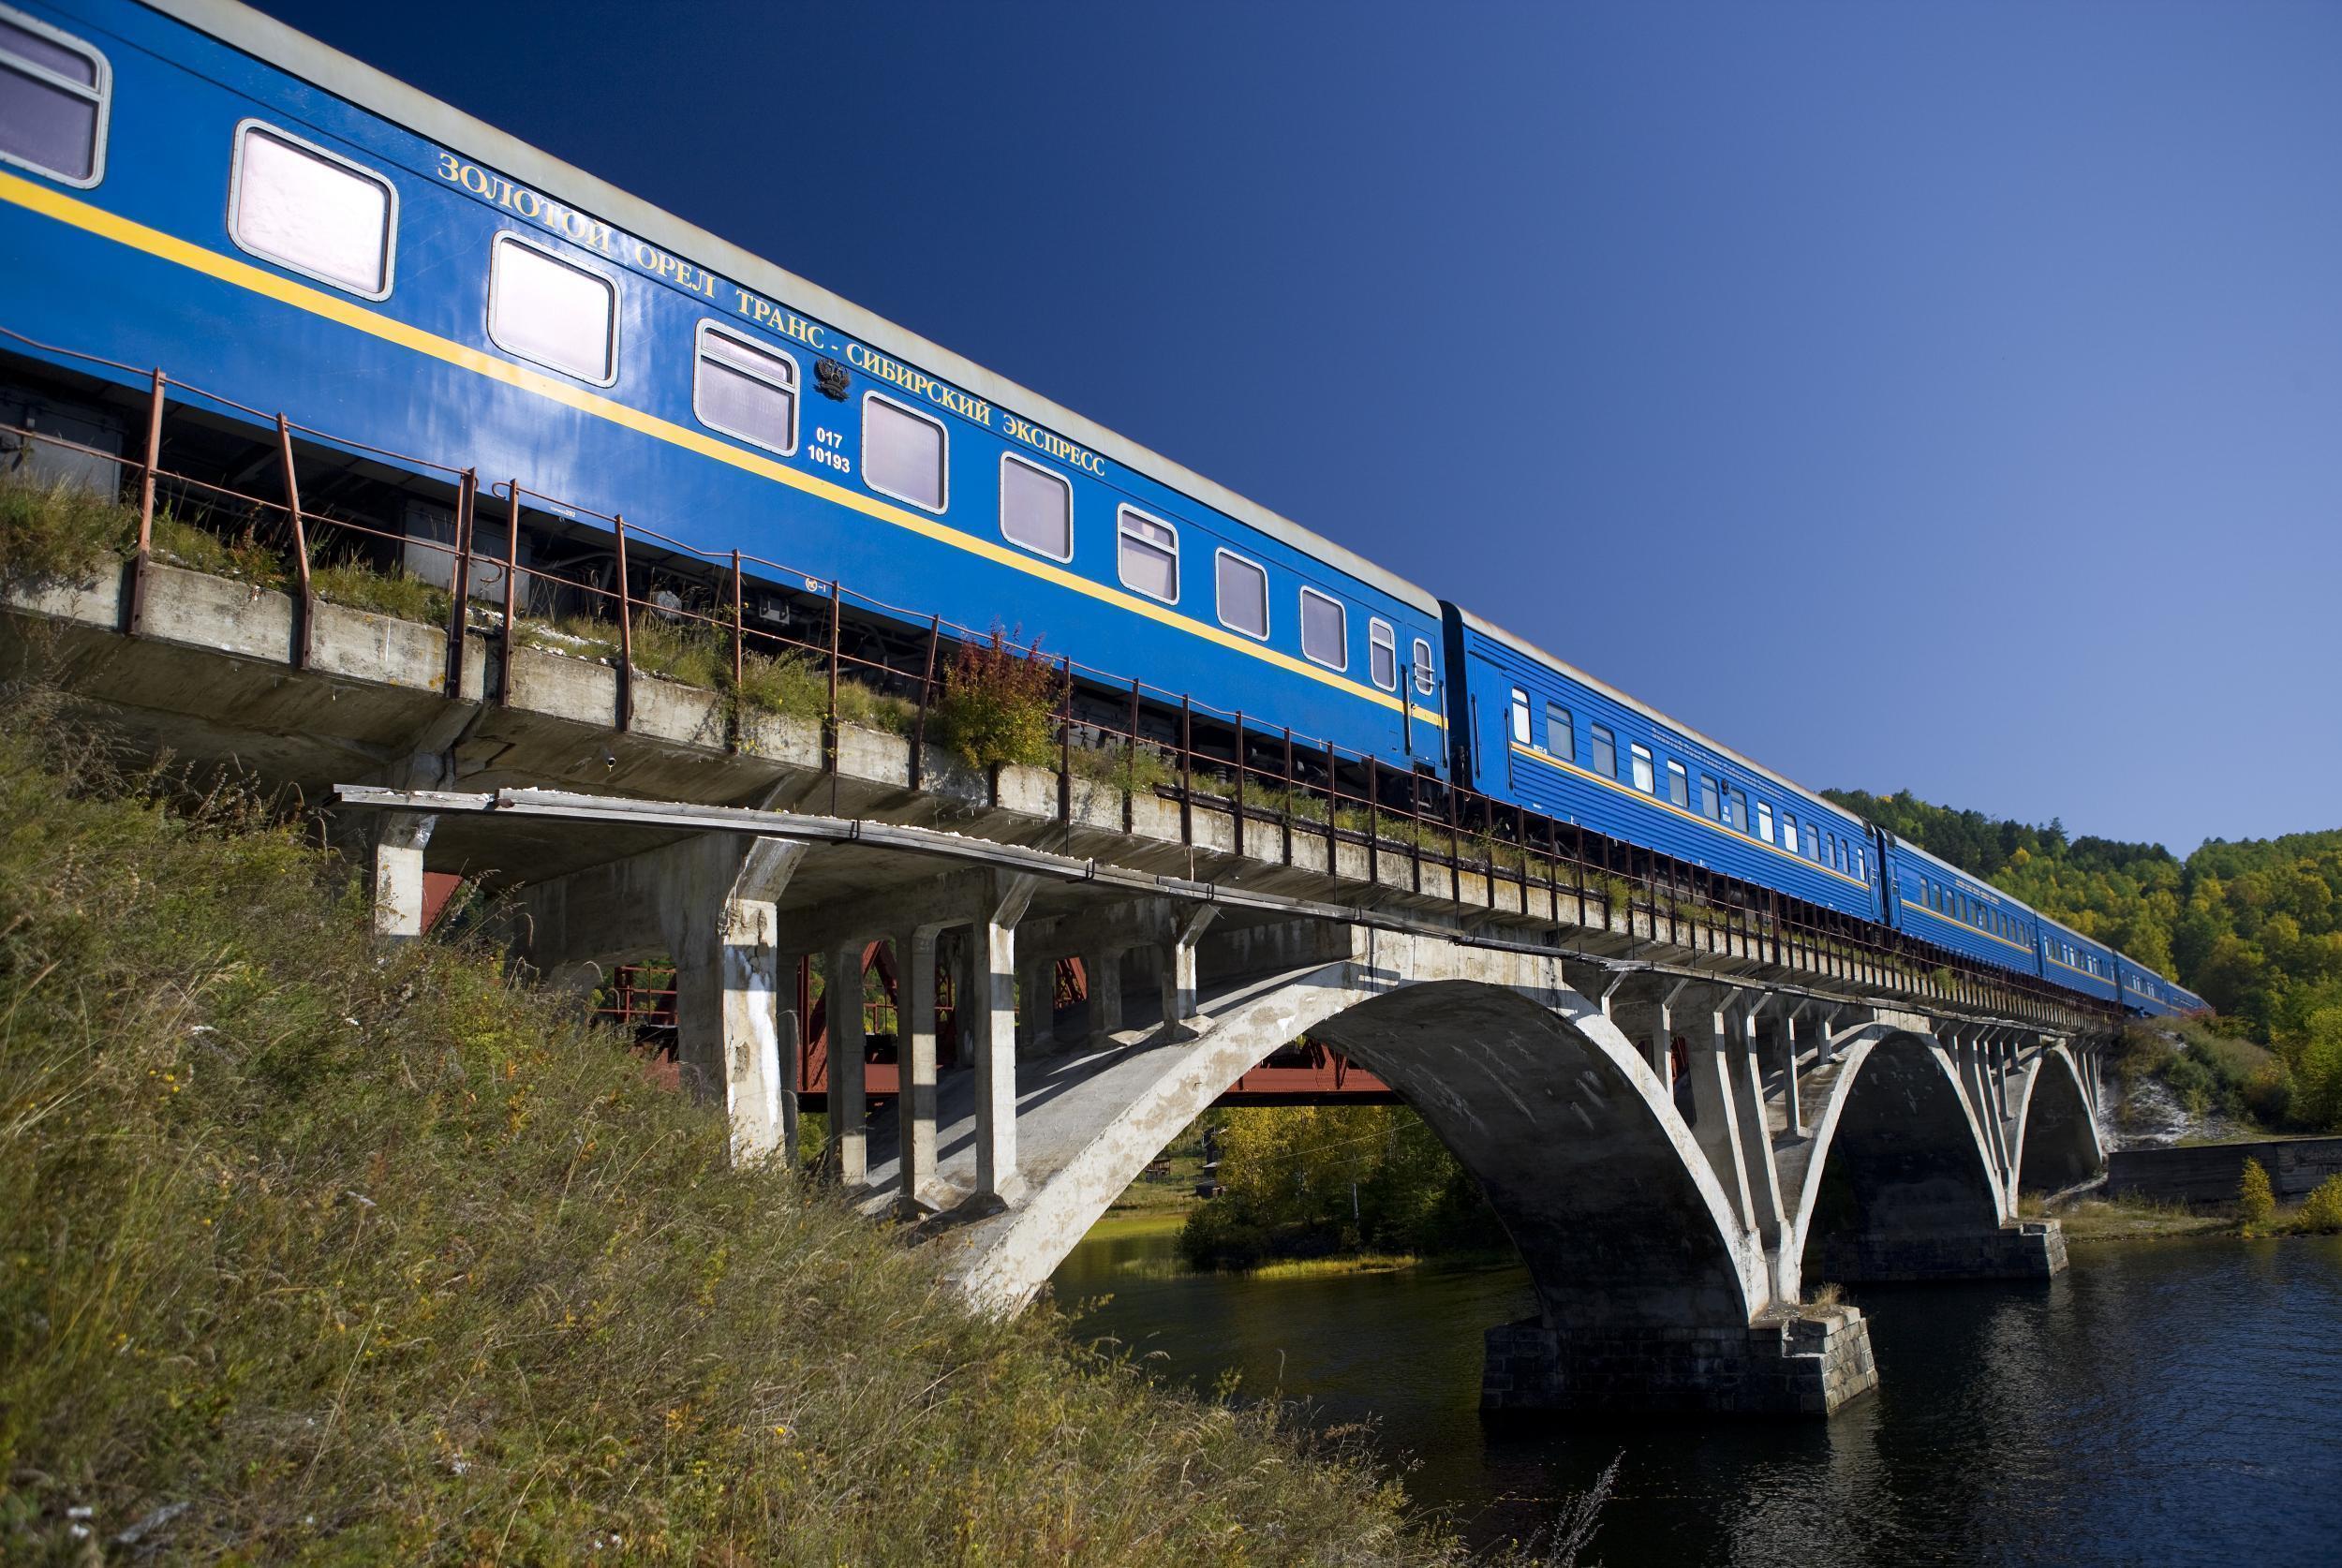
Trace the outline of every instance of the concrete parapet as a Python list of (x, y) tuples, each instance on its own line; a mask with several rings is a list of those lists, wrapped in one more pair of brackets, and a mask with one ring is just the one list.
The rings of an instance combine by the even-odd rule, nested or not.
[(1490, 1413), (1551, 1412), (1826, 1416), (1878, 1384), (1866, 1324), (1860, 1309), (1843, 1306), (1779, 1316), (1769, 1314), (1742, 1328), (1668, 1328), (1622, 1327), (1563, 1331), (1532, 1317), (1487, 1331), (1481, 1408)]
[(1845, 1282), (1898, 1282), (1963, 1280), (2047, 1279), (2064, 1270), (2068, 1261), (2061, 1225), (2054, 1220), (2028, 1220), (1965, 1236), (1816, 1235), (1806, 1275)]

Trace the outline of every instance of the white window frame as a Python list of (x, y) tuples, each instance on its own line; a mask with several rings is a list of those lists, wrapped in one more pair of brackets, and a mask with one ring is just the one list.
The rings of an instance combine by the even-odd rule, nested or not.
[[(1599, 723), (1591, 723), (1589, 735), (1591, 771), (1600, 777), (1618, 781), (1618, 745), (1614, 727)], [(1602, 767), (1601, 750), (1607, 745), (1610, 753), (1608, 771)]]
[(1510, 688), (1508, 710), (1508, 732), (1512, 744), (1526, 747), (1533, 745), (1531, 729), (1532, 721), (1530, 702), (1525, 689), (1516, 687)]
[[(1669, 803), (1682, 809), (1691, 810), (1692, 793), (1690, 776), (1685, 764), (1674, 759), (1668, 759), (1666, 764), (1666, 771), (1669, 785), (1667, 797)], [(1675, 787), (1679, 782), (1682, 786), (1680, 796)]]
[(1654, 756), (1651, 748), (1639, 743), (1629, 742), (1629, 782), (1641, 792), (1656, 797), (1657, 778)]
[(1413, 652), (1415, 656), (1412, 667), (1417, 694), (1424, 696), (1435, 695), (1437, 688), (1437, 675), (1433, 665), (1431, 644), (1427, 638), (1417, 637), (1413, 640)]
[(1757, 836), (1763, 841), (1770, 844), (1774, 842), (1774, 812), (1769, 802), (1760, 800), (1754, 803)]
[[(1305, 585), (1298, 590), (1301, 606), (1298, 622), (1304, 657), (1325, 668), (1345, 673), (1348, 668), (1347, 605), (1339, 599), (1315, 588)], [(1312, 598), (1331, 606), (1340, 618), (1341, 661), (1334, 662), (1321, 658), (1308, 649), (1307, 605)]]
[[(901, 401), (872, 391), (865, 391), (860, 437), (863, 449), (860, 453), (863, 482), (867, 489), (935, 515), (942, 515), (948, 510), (950, 480), (949, 453), (950, 444), (949, 428), (942, 420)], [(916, 420), (933, 426), (942, 437), (939, 456), (941, 485), (940, 504), (930, 506), (922, 499), (888, 489), (873, 480), (868, 460), (867, 410), (872, 402), (883, 404)]]
[[(1575, 713), (1564, 704), (1548, 699), (1545, 703), (1546, 740), (1544, 748), (1548, 755), (1575, 763)], [(1555, 716), (1561, 717), (1563, 737), (1566, 744), (1557, 749), (1554, 743)]]
[[(1245, 636), (1263, 642), (1268, 641), (1273, 625), (1269, 573), (1265, 565), (1223, 546), (1214, 548), (1214, 614), (1220, 625)], [(1257, 633), (1225, 619), (1220, 590), (1219, 563), (1222, 558), (1233, 560), (1260, 573), (1262, 629)]]
[[(514, 358), (580, 382), (606, 388), (615, 385), (619, 374), (621, 294), (616, 281), (604, 274), (528, 237), (508, 230), (493, 236), (491, 250), (491, 273), (486, 311), (487, 337), (497, 348)], [(507, 246), (525, 248), (600, 282), (609, 293), (610, 310), (607, 340), (610, 373), (607, 378), (599, 380), (536, 358), (506, 343), (496, 332), (496, 270)]]
[(1781, 817), (1782, 847), (1793, 855), (1801, 853), (1799, 837), (1799, 823), (1795, 815), (1785, 810)]
[[(1144, 510), (1125, 503), (1117, 507), (1117, 578), (1122, 586), (1159, 602), (1178, 604), (1183, 585), (1183, 554), (1177, 525)], [(1130, 582), (1123, 574), (1121, 540), (1130, 534), (1125, 523), (1134, 516), (1165, 529), (1171, 534), (1172, 592), (1168, 597), (1158, 595), (1149, 589)], [(1150, 548), (1159, 548), (1152, 540), (1141, 538), (1140, 542)]]
[[(385, 176), (350, 158), (257, 117), (245, 117), (235, 128), (226, 223), (232, 242), (245, 252), (275, 266), (363, 299), (378, 301), (389, 298), (394, 282), (399, 216), (399, 195), (396, 185)], [(378, 292), (353, 288), (347, 282), (312, 270), (246, 240), (240, 231), (241, 198), (245, 170), (245, 150), (248, 137), (255, 131), (335, 165), (381, 188), (388, 196), (383, 240), (382, 285)], [(615, 304), (614, 300), (613, 316), (615, 332)]]
[[(1075, 493), (1070, 477), (1044, 465), (1030, 461), (1012, 452), (1002, 452), (1001, 460), (1001, 506), (999, 522), (1003, 540), (1021, 550), (1062, 563), (1070, 563), (1074, 557)], [(1006, 532), (1006, 471), (1012, 463), (1058, 483), (1063, 488), (1066, 500), (1066, 532), (1067, 547), (1063, 555), (1057, 555), (1015, 539)]]
[[(793, 355), (777, 347), (763, 343), (711, 318), (703, 318), (696, 328), (692, 363), (692, 406), (694, 417), (706, 428), (784, 456), (793, 454), (798, 445), (803, 396), (802, 368)], [(793, 378), (787, 390), (791, 394), (792, 408), (788, 445), (777, 447), (752, 435), (731, 428), (709, 418), (700, 407), (700, 365), (705, 357), (704, 343), (709, 336), (722, 336), (758, 353), (788, 362)], [(734, 365), (734, 370), (761, 380), (765, 378)]]
[(86, 189), (98, 185), (104, 177), (111, 116), (111, 72), (110, 59), (96, 47), (44, 22), (11, 7), (0, 7), (0, 16), (15, 26), (43, 37), (93, 61), (95, 82), (84, 85), (22, 56), (10, 54), (8, 67), (95, 103), (96, 111), (91, 155), (91, 172), (85, 177), (72, 176), (5, 152), (0, 152), (0, 162), (28, 170), (70, 188)]
[[(1370, 616), (1370, 681), (1380, 689), (1393, 691), (1398, 690), (1402, 678), (1394, 628), (1383, 618)], [(1391, 680), (1387, 685), (1374, 675), (1372, 651), (1376, 648), (1386, 649), (1390, 656)]]

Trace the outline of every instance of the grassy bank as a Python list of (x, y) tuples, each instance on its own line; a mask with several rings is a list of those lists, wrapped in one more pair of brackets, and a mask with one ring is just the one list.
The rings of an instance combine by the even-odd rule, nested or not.
[(597, 1561), (820, 1563), (1439, 1562), (1458, 1556), (1450, 1542), (1403, 1516), (1399, 1491), (1353, 1457), (1311, 1448), (1270, 1411), (1231, 1409), (1156, 1390), (1130, 1367), (1075, 1348), (1045, 1315), (1000, 1324), (969, 1317), (937, 1283), (928, 1259), (780, 1170), (731, 1170), (713, 1117), (646, 1085), (615, 1039), (503, 978), (494, 955), (434, 942), (385, 954), (367, 937), (363, 903), (320, 854), (225, 797), (188, 819), (128, 794), (60, 782), (53, 724), (0, 724), (0, 1555), (73, 1562), (128, 1534), (171, 1557), (360, 1561)]

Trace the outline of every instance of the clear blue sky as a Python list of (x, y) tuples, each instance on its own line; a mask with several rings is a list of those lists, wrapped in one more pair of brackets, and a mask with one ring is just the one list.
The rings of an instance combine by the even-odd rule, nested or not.
[(2342, 7), (2303, 4), (1678, 7), (1218, 5), (612, 5), (264, 1), (292, 23), (1137, 439), (1490, 616), (1808, 784), (1860, 786), (2172, 847), (2342, 823)]

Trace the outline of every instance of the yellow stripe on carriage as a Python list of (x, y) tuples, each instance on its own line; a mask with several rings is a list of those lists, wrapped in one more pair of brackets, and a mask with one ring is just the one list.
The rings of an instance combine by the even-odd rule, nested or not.
[(1444, 730), (1444, 715), (1148, 600), (808, 474), (616, 401), (419, 329), (354, 302), (287, 278), (5, 171), (0, 171), (0, 200), (419, 353), (854, 510), (1164, 625)]
[(1715, 832), (1789, 859), (1804, 866), (1869, 892), (1872, 885), (1860, 879), (1842, 872), (1749, 834), (1744, 833), (1619, 780), (1608, 778), (1542, 750), (1508, 740), (1510, 750), (1552, 768), (1625, 794), (1647, 806), (1655, 806)]

